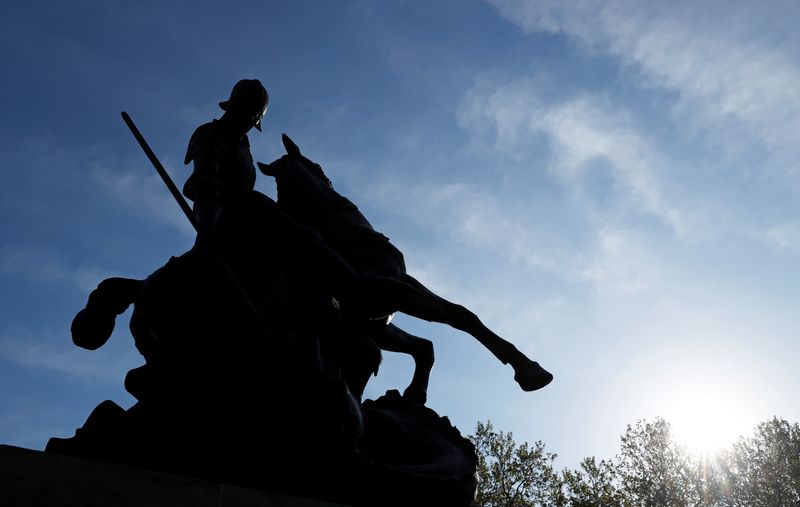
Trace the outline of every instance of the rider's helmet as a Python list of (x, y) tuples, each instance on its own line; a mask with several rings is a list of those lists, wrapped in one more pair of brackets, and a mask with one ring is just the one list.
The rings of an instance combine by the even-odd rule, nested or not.
[(269, 96), (266, 90), (259, 80), (255, 79), (244, 79), (239, 81), (235, 84), (227, 101), (220, 102), (219, 105), (224, 111), (236, 111), (251, 116), (253, 125), (257, 130), (261, 131), (261, 121), (268, 110)]

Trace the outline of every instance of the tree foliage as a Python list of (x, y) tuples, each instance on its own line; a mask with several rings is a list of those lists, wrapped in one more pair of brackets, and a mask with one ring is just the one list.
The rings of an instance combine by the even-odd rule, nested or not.
[(630, 503), (649, 507), (662, 505), (679, 506), (695, 505), (697, 501), (692, 479), (693, 475), (692, 465), (684, 451), (673, 443), (669, 424), (662, 419), (657, 419), (653, 422), (639, 421), (633, 426), (628, 426), (626, 432), (622, 435), (618, 471), (618, 476), (623, 495)]
[(800, 426), (775, 417), (772, 420), (759, 424), (752, 437), (741, 438), (734, 444), (733, 448), (720, 463), (722, 491), (727, 502), (721, 505), (744, 505), (757, 507), (764, 506), (800, 506)]
[(560, 483), (561, 489), (560, 494), (554, 503), (559, 506), (566, 505), (578, 507), (607, 507), (623, 505), (624, 497), (617, 484), (617, 478), (619, 474), (618, 465), (611, 461), (602, 460), (598, 462), (595, 457), (588, 457), (583, 459), (577, 470), (565, 469), (560, 473)]
[(800, 426), (778, 418), (757, 425), (752, 435), (740, 438), (731, 448), (711, 458), (693, 457), (673, 441), (669, 424), (662, 419), (639, 421), (629, 426), (621, 437), (619, 454), (608, 461), (587, 456), (575, 469), (554, 470), (555, 454), (548, 452), (542, 442), (517, 444), (510, 432), (496, 431), (490, 422), (477, 424), (475, 435), (471, 437), (479, 455), (479, 487), (477, 503), (485, 507), (590, 507), (613, 506), (638, 507), (747, 507), (800, 506)]
[(531, 505), (547, 505), (548, 492), (557, 484), (557, 478), (552, 465), (556, 455), (545, 452), (543, 442), (537, 441), (532, 447), (525, 443), (518, 445), (514, 442), (512, 433), (496, 432), (490, 421), (485, 424), (478, 422), (475, 434), (472, 438), (478, 454), (478, 473), (481, 478), (476, 501), (485, 507), (523, 507)]

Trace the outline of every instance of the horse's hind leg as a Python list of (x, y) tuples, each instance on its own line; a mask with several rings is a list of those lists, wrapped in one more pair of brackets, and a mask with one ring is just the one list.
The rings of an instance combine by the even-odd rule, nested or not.
[(357, 327), (348, 329), (350, 336), (342, 345), (344, 349), (341, 360), (341, 378), (347, 385), (351, 393), (360, 402), (369, 379), (377, 374), (382, 358), (380, 345), (373, 339), (374, 333)]
[(140, 292), (144, 281), (140, 280), (114, 277), (103, 280), (94, 291), (90, 293), (86, 307), (77, 314), (72, 322), (71, 331), (73, 342), (78, 346), (91, 350), (95, 350), (104, 344), (110, 337), (114, 329), (116, 316), (121, 314), (133, 303)]
[(384, 328), (384, 332), (376, 335), (374, 339), (380, 348), (387, 351), (403, 353), (411, 355), (415, 362), (415, 368), (411, 383), (404, 391), (403, 396), (422, 405), (427, 401), (427, 391), (430, 375), (434, 362), (434, 351), (432, 341), (412, 335), (391, 324)]
[(404, 284), (415, 289), (415, 294), (397, 291), (403, 293), (402, 302), (407, 306), (407, 310), (399, 310), (414, 316), (427, 320), (445, 323), (455, 328), (468, 333), (474, 337), (504, 364), (511, 364), (515, 372), (515, 379), (522, 389), (526, 391), (531, 391), (539, 389), (550, 383), (553, 377), (536, 362), (531, 360), (520, 351), (511, 343), (503, 339), (484, 325), (476, 315), (463, 306), (455, 304), (435, 294), (410, 275), (404, 274), (401, 279)]

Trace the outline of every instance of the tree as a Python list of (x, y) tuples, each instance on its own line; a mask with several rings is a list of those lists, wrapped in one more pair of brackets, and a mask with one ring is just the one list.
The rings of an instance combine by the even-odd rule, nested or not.
[(621, 437), (620, 453), (612, 459), (599, 461), (593, 457), (584, 458), (578, 468), (555, 472), (553, 466), (556, 455), (545, 451), (545, 445), (539, 440), (532, 446), (514, 443), (512, 434), (494, 430), (490, 422), (478, 423), (473, 441), (479, 456), (478, 474), (480, 479), (477, 503), (485, 507), (524, 507), (543, 506), (566, 507), (604, 507), (608, 506), (641, 507), (767, 507), (800, 506), (800, 426), (776, 418), (758, 425), (752, 436), (741, 438), (727, 451), (710, 458), (693, 457), (673, 442), (669, 423), (659, 418), (652, 422), (641, 420), (629, 426)]
[(645, 507), (666, 506), (682, 506), (697, 505), (699, 497), (694, 487), (694, 471), (686, 453), (672, 441), (670, 425), (664, 419), (658, 418), (653, 422), (637, 421), (634, 426), (628, 425), (626, 432), (621, 436), (621, 451), (618, 468), (622, 491), (627, 499), (635, 505), (641, 505)]
[(552, 465), (556, 455), (545, 451), (545, 445), (539, 440), (532, 447), (525, 443), (518, 445), (514, 442), (512, 433), (496, 432), (490, 421), (485, 424), (479, 422), (476, 427), (475, 435), (470, 437), (474, 444), (478, 455), (478, 470), (479, 484), (476, 502), (484, 507), (506, 507), (553, 506), (557, 505), (553, 499), (555, 493), (560, 491), (560, 483)]
[(792, 425), (782, 419), (774, 418), (772, 420), (759, 424), (751, 437), (741, 437), (721, 462), (722, 481), (726, 490), (726, 505), (736, 506), (743, 505), (758, 507), (763, 506), (800, 506), (800, 426), (796, 423)]
[(562, 497), (559, 505), (566, 507), (613, 507), (625, 505), (624, 496), (618, 485), (618, 467), (614, 462), (603, 460), (597, 461), (595, 457), (586, 457), (580, 464), (580, 468), (576, 470), (564, 469), (561, 474), (560, 479), (562, 491)]

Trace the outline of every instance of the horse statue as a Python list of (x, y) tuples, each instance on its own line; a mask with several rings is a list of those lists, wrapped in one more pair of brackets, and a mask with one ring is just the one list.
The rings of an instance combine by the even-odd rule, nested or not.
[[(475, 449), (446, 419), (424, 405), (433, 356), (431, 341), (410, 335), (389, 323), (392, 314), (397, 311), (422, 319), (446, 324), (473, 335), (500, 360), (513, 366), (517, 382), (527, 391), (543, 388), (553, 377), (509, 343), (490, 331), (474, 313), (431, 292), (406, 272), (403, 254), (371, 226), (355, 205), (335, 191), (320, 167), (306, 158), (288, 137), (283, 138), (288, 155), (260, 169), (278, 180), (278, 202), (253, 190), (223, 210), (218, 223), (216, 247), (197, 247), (171, 260), (144, 279), (110, 278), (101, 282), (71, 324), (74, 344), (92, 350), (102, 346), (112, 335), (117, 317), (133, 305), (129, 331), (146, 364), (127, 373), (124, 386), (138, 401), (126, 410), (109, 400), (99, 404), (73, 438), (50, 438), (46, 450), (266, 489), (274, 489), (355, 505), (469, 505), (475, 492)], [(360, 401), (365, 385), (380, 363), (379, 349), (410, 353), (417, 363), (412, 381), (403, 394), (391, 390), (377, 400)]]
[[(515, 372), (514, 379), (525, 392), (540, 389), (552, 381), (552, 375), (527, 357), (512, 344), (498, 336), (482, 323), (474, 313), (435, 294), (407, 272), (403, 255), (382, 233), (376, 231), (354, 203), (336, 191), (320, 165), (302, 155), (298, 146), (285, 134), (281, 137), (287, 154), (270, 164), (257, 163), (261, 172), (276, 179), (279, 209), (296, 221), (318, 232), (324, 242), (359, 274), (391, 278), (405, 286), (410, 305), (417, 311), (410, 315), (432, 321), (442, 322), (473, 336), (504, 364), (510, 364)], [(356, 332), (369, 332), (376, 343), (383, 350), (409, 353), (415, 360), (415, 370), (411, 383), (403, 394), (424, 403), (433, 360), (433, 349), (430, 341), (410, 334), (389, 323), (390, 315), (369, 326), (356, 326)], [(353, 391), (358, 394), (362, 393), (368, 378), (361, 377), (361, 383), (352, 383)]]
[[(73, 438), (51, 438), (46, 451), (80, 456), (259, 488), (277, 490), (353, 505), (469, 505), (474, 495), (476, 459), (473, 445), (459, 434), (446, 418), (395, 391), (361, 404), (341, 375), (341, 360), (351, 355), (353, 346), (344, 343), (352, 326), (342, 327), (342, 312), (368, 322), (380, 318), (385, 312), (404, 307), (404, 288), (393, 290), (394, 280), (353, 278), (354, 288), (338, 289), (343, 282), (331, 279), (324, 251), (314, 250), (313, 234), (289, 225), (287, 233), (267, 238), (233, 232), (242, 222), (229, 216), (221, 226), (225, 239), (222, 253), (253, 306), (249, 309), (242, 303), (211, 253), (195, 249), (172, 259), (145, 279), (111, 278), (102, 281), (72, 322), (72, 338), (77, 346), (94, 350), (110, 339), (117, 317), (133, 305), (129, 330), (146, 363), (128, 373), (124, 386), (138, 401), (126, 411), (109, 400), (99, 404)], [(332, 303), (332, 293), (343, 309)], [(269, 203), (264, 201), (244, 213)]]

